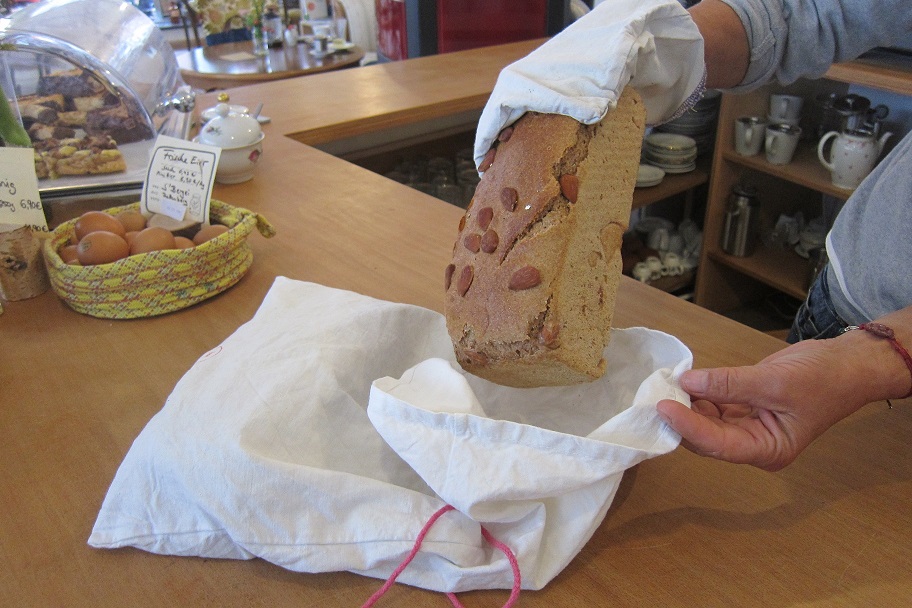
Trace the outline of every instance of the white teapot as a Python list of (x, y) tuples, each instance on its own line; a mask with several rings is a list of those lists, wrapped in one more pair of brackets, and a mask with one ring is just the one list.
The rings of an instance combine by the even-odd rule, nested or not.
[[(850, 189), (855, 189), (874, 167), (883, 149), (886, 142), (893, 133), (886, 132), (878, 140), (870, 130), (859, 129), (841, 132), (833, 131), (827, 133), (820, 139), (817, 150), (820, 162), (831, 172), (832, 183), (839, 188)], [(828, 160), (824, 151), (826, 143), (832, 138), (836, 138), (831, 147)]]

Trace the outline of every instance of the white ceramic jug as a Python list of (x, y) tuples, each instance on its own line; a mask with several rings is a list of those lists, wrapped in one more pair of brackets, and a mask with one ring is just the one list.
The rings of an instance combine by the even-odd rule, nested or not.
[[(878, 140), (872, 132), (865, 130), (851, 130), (843, 132), (832, 131), (827, 133), (820, 139), (817, 150), (820, 161), (831, 173), (832, 183), (839, 188), (850, 189), (855, 189), (874, 167), (881, 153), (886, 142), (892, 133), (884, 133)], [(824, 150), (826, 143), (835, 137), (829, 154), (830, 160), (826, 156)]]

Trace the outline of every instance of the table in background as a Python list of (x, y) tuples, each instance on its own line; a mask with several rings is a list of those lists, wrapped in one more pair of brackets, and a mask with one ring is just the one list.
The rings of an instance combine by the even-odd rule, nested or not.
[(249, 40), (195, 48), (185, 51), (179, 50), (175, 52), (184, 82), (194, 87), (205, 90), (222, 89), (252, 84), (266, 81), (283, 79), (358, 66), (365, 53), (359, 46), (353, 46), (345, 50), (333, 52), (321, 58), (315, 57), (310, 51), (310, 47), (302, 42), (293, 46), (284, 44), (280, 47), (270, 48), (266, 56), (255, 56), (252, 52), (252, 44)]

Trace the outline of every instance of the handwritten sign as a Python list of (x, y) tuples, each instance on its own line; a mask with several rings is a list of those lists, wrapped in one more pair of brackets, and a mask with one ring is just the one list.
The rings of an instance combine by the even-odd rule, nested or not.
[(34, 231), (47, 232), (48, 228), (43, 210), (34, 163), (34, 152), (32, 148), (12, 147), (1, 147), (0, 152), (0, 232), (8, 232), (26, 226)]
[(179, 221), (184, 220), (208, 223), (210, 198), (221, 149), (180, 139), (159, 135), (152, 153), (146, 178), (141, 197), (142, 211), (162, 214)]

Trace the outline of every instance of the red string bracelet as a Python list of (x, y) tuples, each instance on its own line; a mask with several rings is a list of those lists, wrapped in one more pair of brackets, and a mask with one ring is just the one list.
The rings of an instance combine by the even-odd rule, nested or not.
[[(445, 505), (432, 515), (419, 533), (411, 551), (379, 589), (363, 604), (361, 608), (371, 608), (385, 594), (408, 565), (417, 554), (424, 539), (432, 526), (444, 513), (455, 509), (450, 505)], [(511, 608), (518, 599), (521, 587), (521, 577), (517, 559), (508, 546), (493, 537), (488, 530), (482, 527), (481, 532), (486, 541), (500, 551), (507, 557), (513, 573), (514, 583), (509, 598), (502, 608)], [(454, 593), (446, 593), (447, 597), (455, 608), (464, 608)]]
[[(849, 326), (845, 328), (844, 332), (860, 329), (879, 337), (888, 340), (892, 348), (902, 357), (904, 362), (912, 375), (912, 356), (897, 340), (893, 329), (881, 323), (872, 322), (870, 323), (865, 323), (855, 326)], [(902, 399), (912, 397), (912, 388)]]

